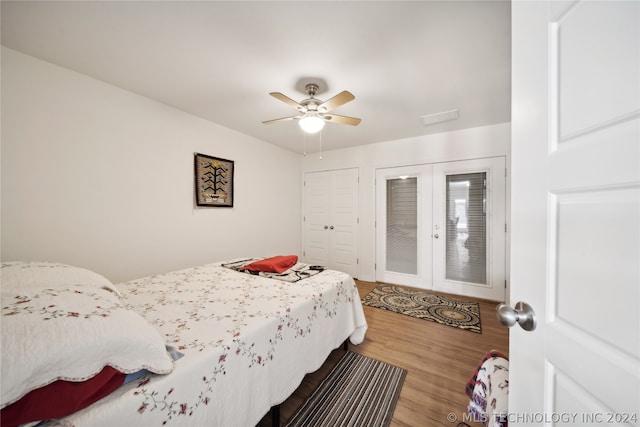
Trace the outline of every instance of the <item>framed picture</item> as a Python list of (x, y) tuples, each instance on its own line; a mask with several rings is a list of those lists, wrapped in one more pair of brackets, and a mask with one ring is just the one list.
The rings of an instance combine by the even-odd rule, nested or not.
[(233, 207), (234, 197), (233, 185), (234, 175), (234, 161), (224, 159), (197, 153), (194, 156), (196, 202), (197, 206), (224, 207)]

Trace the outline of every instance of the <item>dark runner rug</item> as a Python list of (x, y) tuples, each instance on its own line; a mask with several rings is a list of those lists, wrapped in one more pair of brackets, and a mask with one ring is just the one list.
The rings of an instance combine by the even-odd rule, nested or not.
[(429, 293), (416, 289), (396, 285), (380, 284), (362, 299), (362, 304), (383, 309), (406, 315), (439, 323), (445, 325), (478, 333), (482, 333), (481, 326), (479, 305), (475, 302), (467, 302)]
[(389, 425), (407, 372), (403, 369), (353, 352), (347, 351), (327, 377), (293, 416), (284, 426), (289, 427), (338, 426), (381, 426), (385, 427)]

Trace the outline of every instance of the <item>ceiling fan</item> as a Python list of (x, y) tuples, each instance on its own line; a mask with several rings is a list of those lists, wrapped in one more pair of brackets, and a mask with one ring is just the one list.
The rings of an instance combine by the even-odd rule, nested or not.
[(315, 97), (319, 87), (316, 83), (310, 83), (305, 86), (309, 98), (297, 102), (283, 94), (279, 92), (271, 92), (270, 95), (295, 108), (301, 113), (301, 115), (263, 121), (264, 124), (270, 124), (293, 120), (299, 120), (300, 127), (307, 133), (315, 133), (321, 130), (324, 126), (325, 122), (332, 122), (354, 126), (358, 126), (362, 119), (328, 113), (330, 111), (342, 105), (355, 99), (354, 95), (346, 90), (323, 102)]

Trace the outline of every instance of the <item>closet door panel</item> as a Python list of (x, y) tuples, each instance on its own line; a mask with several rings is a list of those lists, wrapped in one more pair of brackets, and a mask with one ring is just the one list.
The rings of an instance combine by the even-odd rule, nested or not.
[(303, 240), (303, 257), (306, 262), (315, 265), (328, 265), (330, 261), (330, 237), (326, 230), (328, 229), (331, 219), (331, 212), (330, 197), (331, 189), (330, 182), (324, 172), (310, 173), (305, 174), (304, 189)]
[(358, 169), (338, 170), (306, 173), (304, 181), (303, 224), (303, 260), (308, 263), (318, 265), (345, 272), (356, 278), (358, 273), (358, 224), (359, 176)]
[(357, 269), (358, 259), (357, 255), (358, 229), (358, 169), (353, 169), (331, 171), (331, 223), (329, 228), (331, 265), (334, 269), (346, 272), (357, 278)]

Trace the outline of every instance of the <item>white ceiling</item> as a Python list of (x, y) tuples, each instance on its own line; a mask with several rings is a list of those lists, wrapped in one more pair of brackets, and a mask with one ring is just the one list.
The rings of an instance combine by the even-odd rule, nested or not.
[[(1, 44), (77, 71), (296, 152), (303, 152), (303, 136), (295, 121), (264, 126), (261, 121), (298, 114), (296, 110), (267, 94), (276, 90), (298, 101), (306, 98), (302, 83), (317, 80), (325, 90), (316, 96), (323, 101), (346, 89), (354, 94), (356, 99), (336, 109), (333, 113), (363, 118), (358, 127), (329, 123), (322, 132), (322, 150), (334, 149), (510, 121), (510, 1), (461, 1), (197, 1), (117, 1), (101, 2), (87, 1), (1, 2)], [(459, 119), (428, 126), (423, 125), (421, 116), (453, 110), (459, 110)], [(307, 136), (307, 151), (315, 151), (317, 136)]]

